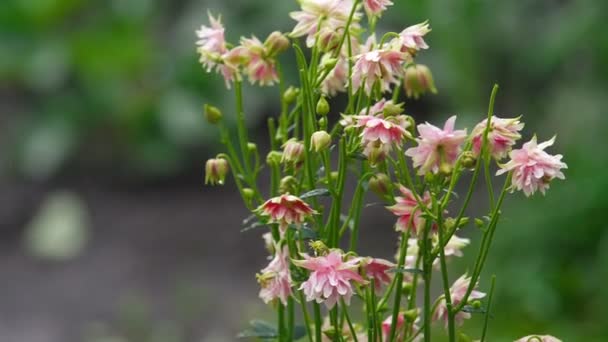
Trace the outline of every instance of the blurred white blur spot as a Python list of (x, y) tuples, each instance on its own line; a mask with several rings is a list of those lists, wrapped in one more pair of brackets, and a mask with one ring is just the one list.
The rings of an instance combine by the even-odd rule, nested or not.
[(48, 195), (42, 204), (40, 208), (26, 228), (24, 236), (24, 247), (29, 254), (39, 258), (60, 261), (71, 259), (78, 256), (83, 250), (89, 237), (89, 217), (86, 206), (82, 200), (75, 193), (66, 191), (58, 191)]

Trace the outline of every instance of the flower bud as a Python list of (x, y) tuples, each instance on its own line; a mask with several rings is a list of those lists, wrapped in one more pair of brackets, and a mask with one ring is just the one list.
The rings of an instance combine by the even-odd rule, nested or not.
[(330, 107), (328, 101), (324, 98), (326, 97), (320, 97), (319, 101), (317, 102), (316, 109), (317, 114), (323, 116), (327, 115), (329, 113)]
[(271, 151), (267, 154), (266, 161), (266, 162), (268, 165), (275, 166), (279, 165), (282, 159), (282, 153), (279, 151)]
[(402, 285), (402, 294), (405, 296), (407, 296), (412, 292), (413, 288), (413, 284), (410, 282), (403, 282)]
[(482, 307), (482, 303), (478, 300), (476, 300), (470, 303), (473, 308), (476, 309), (480, 309)]
[(390, 192), (391, 183), (390, 179), (386, 174), (382, 173), (378, 173), (371, 177), (369, 181), (369, 189), (371, 190), (380, 197), (383, 197)]
[(328, 148), (331, 143), (331, 138), (330, 134), (325, 131), (316, 131), (318, 132), (314, 132), (311, 136), (311, 150), (314, 150), (315, 152), (319, 152), (324, 150)]
[(333, 171), (330, 173), (331, 181), (334, 182), (338, 180), (339, 173), (337, 171)]
[(297, 184), (297, 180), (295, 177), (291, 176), (287, 176), (282, 178), (279, 184), (279, 189), (280, 193), (284, 194), (288, 193), (292, 193), (292, 194), (296, 192)]
[(296, 88), (292, 86), (290, 86), (283, 94), (283, 101), (285, 101), (285, 103), (290, 104), (294, 102), (299, 94), (299, 88)]
[(247, 148), (250, 154), (251, 153), (255, 153), (253, 152), (257, 151), (257, 146), (256, 144), (252, 142), (248, 142), (247, 144)]
[(211, 124), (216, 124), (221, 121), (221, 120), (223, 116), (222, 112), (216, 107), (206, 104), (204, 106), (204, 114), (207, 121)]
[(411, 322), (413, 322), (418, 318), (419, 314), (419, 310), (417, 309), (412, 309), (403, 312), (403, 315), (406, 321)]
[(228, 162), (224, 159), (220, 158), (216, 158), (214, 159), (210, 159), (206, 162), (205, 169), (205, 184), (209, 184), (213, 185), (217, 184), (222, 185), (224, 184), (225, 178), (229, 170)]
[(327, 119), (326, 117), (322, 117), (318, 120), (318, 124), (321, 129), (325, 130), (327, 127)]
[(418, 65), (413, 65), (406, 68), (404, 80), (404, 86), (406, 93), (407, 97), (418, 99), (420, 95), (427, 93), (425, 92), (437, 93), (431, 71), (427, 66), (420, 64), (416, 64)]
[(286, 142), (283, 146), (283, 152), (281, 162), (292, 163), (296, 164), (301, 162), (303, 160), (304, 144), (298, 141), (294, 137)]
[(265, 48), (266, 47), (268, 55), (269, 57), (275, 56), (283, 52), (289, 48), (290, 43), (287, 37), (280, 32), (274, 31), (269, 35), (264, 43)]
[(325, 255), (329, 253), (329, 248), (325, 245), (323, 241), (319, 240), (315, 240), (317, 241), (312, 241), (308, 244), (313, 250), (315, 253), (315, 255)]
[(387, 102), (384, 106), (383, 113), (385, 117), (395, 116), (398, 115), (402, 114), (404, 109), (403, 110), (404, 103), (394, 104), (392, 102)]
[(243, 188), (242, 190), (242, 194), (245, 200), (249, 202), (250, 201), (252, 200), (254, 196), (254, 192), (253, 189), (249, 188)]
[(335, 69), (333, 68), (337, 65), (338, 59), (336, 58), (323, 58), (320, 66), (321, 70), (329, 71), (330, 70)]
[(477, 158), (476, 157), (474, 152), (472, 151), (465, 151), (462, 156), (461, 165), (465, 168), (469, 169), (473, 169), (476, 165)]
[(337, 48), (340, 43), (341, 35), (332, 30), (323, 30), (320, 35), (318, 41), (318, 46), (323, 52), (328, 52)]

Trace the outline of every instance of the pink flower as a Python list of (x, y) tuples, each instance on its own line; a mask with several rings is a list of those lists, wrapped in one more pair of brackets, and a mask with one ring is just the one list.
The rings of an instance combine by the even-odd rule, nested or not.
[(287, 194), (284, 194), (268, 200), (255, 210), (261, 215), (268, 217), (268, 224), (274, 223), (279, 225), (281, 232), (284, 232), (290, 224), (300, 225), (308, 218), (317, 213), (311, 207), (299, 198), (295, 196)]
[(424, 40), (423, 37), (432, 30), (429, 27), (428, 21), (414, 25), (407, 28), (402, 31), (399, 38), (403, 51), (409, 50), (410, 51), (417, 51), (421, 49), (428, 49), (429, 47)]
[(246, 49), (248, 59), (245, 64), (245, 68), (248, 75), (249, 80), (252, 84), (256, 82), (263, 86), (268, 85), (272, 85), (276, 82), (278, 82), (278, 75), (276, 69), (276, 63), (274, 59), (267, 57), (268, 51), (262, 42), (256, 37), (250, 38), (241, 38), (241, 46)]
[(291, 295), (292, 291), (291, 290), (292, 282), (289, 270), (289, 261), (288, 263), (289, 254), (287, 246), (280, 248), (277, 246), (275, 255), (266, 268), (262, 269), (260, 274), (256, 275), (257, 279), (261, 286), (259, 297), (267, 304), (276, 299), (280, 299), (283, 305), (287, 305), (287, 298)]
[(379, 17), (387, 8), (387, 6), (390, 6), (394, 4), (389, 0), (364, 0), (363, 5), (368, 16), (371, 17)]
[(408, 156), (412, 157), (414, 167), (418, 167), (418, 174), (423, 175), (429, 172), (438, 173), (441, 168), (451, 169), (456, 161), (461, 150), (461, 145), (466, 138), (466, 130), (454, 130), (456, 116), (452, 116), (445, 123), (443, 130), (429, 123), (421, 124), (417, 126), (420, 137), (415, 140), (419, 143), (417, 147), (410, 148), (404, 153)]
[(335, 249), (325, 256), (313, 257), (305, 256), (305, 260), (295, 260), (293, 261), (297, 266), (305, 268), (311, 271), (310, 277), (301, 285), (299, 289), (304, 291), (307, 301), (315, 300), (318, 304), (324, 302), (327, 308), (330, 309), (337, 303), (340, 298), (344, 298), (345, 303), (350, 304), (350, 300), (353, 294), (351, 280), (363, 284), (367, 283), (356, 271), (361, 260), (360, 258), (353, 258), (343, 262), (343, 254)]
[[(402, 342), (406, 340), (405, 337), (405, 318), (403, 313), (399, 313), (397, 319), (397, 323), (395, 335), (395, 341)], [(392, 320), (393, 316), (391, 315), (386, 318), (382, 323), (382, 334), (384, 338), (384, 341), (389, 341), (390, 335), (389, 337), (392, 324)], [(417, 334), (420, 329), (418, 325), (420, 318), (418, 316), (412, 325), (408, 335), (411, 336)], [(424, 338), (424, 334), (419, 334), (411, 341), (416, 342), (420, 341)]]
[[(406, 129), (408, 127), (403, 127), (401, 122), (398, 124), (388, 120), (391, 120), (369, 115), (364, 115), (362, 116), (356, 116), (357, 123), (356, 127), (364, 127), (361, 135), (363, 143), (373, 142), (378, 140), (384, 144), (400, 144), (405, 136), (409, 134)], [(405, 124), (409, 124), (406, 121)]]
[[(332, 32), (336, 32), (344, 29), (353, 5), (352, 0), (300, 0), (301, 11), (290, 12), (290, 17), (298, 22), (291, 33), (291, 37), (297, 37), (306, 36), (306, 45), (310, 48), (314, 45), (317, 33), (323, 36), (331, 35)], [(362, 18), (360, 13), (355, 13), (350, 29), (354, 31), (359, 29), (358, 21)], [(319, 28), (319, 18), (325, 18)]]
[(380, 292), (383, 285), (388, 285), (391, 281), (391, 275), (389, 271), (397, 265), (387, 260), (376, 258), (367, 258), (362, 263), (367, 279), (374, 280), (375, 291)]
[[(344, 57), (339, 57), (337, 62), (334, 68), (330, 71), (328, 75), (321, 84), (321, 92), (326, 95), (335, 96), (339, 92), (344, 92), (346, 88), (345, 88), (348, 78), (348, 62)], [(323, 65), (324, 61), (328, 60), (331, 56), (330, 54), (325, 54), (321, 61), (321, 65)]]
[(196, 32), (198, 39), (196, 42), (198, 52), (200, 56), (199, 61), (205, 67), (207, 72), (214, 70), (223, 76), (227, 87), (229, 88), (232, 82), (240, 77), (238, 73), (238, 67), (226, 61), (225, 58), (230, 55), (227, 49), (224, 34), (225, 30), (221, 23), (221, 17), (215, 18), (208, 12), (211, 27), (203, 25)]
[[(469, 285), (472, 279), (465, 274), (455, 281), (450, 289), (450, 294), (453, 305), (456, 306), (460, 304), (464, 299)], [(433, 320), (443, 320), (447, 328), (448, 314), (445, 298), (441, 298), (434, 315)], [(455, 320), (458, 325), (462, 325), (465, 319), (470, 319), (471, 315), (470, 313), (459, 311), (455, 316)], [(469, 295), (468, 300), (472, 300), (484, 298), (486, 294), (477, 290), (473, 290)]]
[[(493, 116), (490, 122), (490, 129), (488, 132), (488, 142), (492, 156), (496, 159), (499, 160), (507, 156), (508, 153), (517, 140), (521, 138), (520, 132), (525, 125), (519, 121), (519, 118), (504, 119)], [(476, 125), (472, 133), (473, 151), (477, 157), (480, 153), (483, 140), (483, 136), (486, 128), (487, 120), (486, 119)]]
[(550, 335), (530, 335), (521, 338), (513, 342), (562, 342), (562, 340)]
[(564, 174), (559, 170), (567, 168), (567, 165), (561, 161), (563, 155), (551, 155), (543, 150), (547, 147), (553, 145), (555, 137), (538, 145), (536, 135), (529, 142), (525, 143), (521, 149), (515, 149), (510, 152), (510, 161), (504, 165), (498, 170), (497, 175), (513, 171), (511, 189), (522, 190), (526, 196), (530, 196), (538, 190), (544, 194), (549, 187), (549, 184), (554, 178), (565, 179)]
[(370, 95), (376, 82), (379, 82), (381, 92), (389, 91), (391, 84), (398, 84), (399, 80), (403, 73), (403, 68), (402, 66), (406, 59), (406, 54), (401, 52), (388, 49), (380, 49), (357, 55), (352, 77), (353, 91), (356, 91), (363, 86), (366, 94)]
[(444, 252), (445, 256), (452, 256), (461, 257), (463, 256), (462, 249), (470, 244), (470, 239), (465, 238), (461, 238), (453, 234), (452, 236), (444, 248)]
[[(396, 204), (387, 207), (388, 210), (399, 217), (396, 224), (396, 229), (400, 231), (406, 231), (407, 229), (411, 229), (413, 233), (417, 233), (420, 229), (424, 228), (426, 220), (422, 215), (423, 211), (418, 205), (418, 203), (412, 191), (404, 186), (400, 186), (400, 191), (403, 197), (395, 197)], [(427, 190), (421, 198), (420, 198), (423, 204), (430, 208), (432, 204), (431, 203), (430, 193)]]

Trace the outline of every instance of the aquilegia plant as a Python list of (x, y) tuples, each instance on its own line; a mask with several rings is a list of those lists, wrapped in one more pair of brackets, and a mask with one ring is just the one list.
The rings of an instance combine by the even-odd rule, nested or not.
[[(383, 12), (392, 4), (390, 0), (299, 0), (301, 9), (290, 14), (297, 23), (290, 33), (272, 32), (263, 42), (255, 37), (241, 39), (238, 45), (225, 42), (222, 20), (209, 14), (209, 22), (197, 30), (199, 59), (206, 71), (219, 73), (236, 95), (236, 122), (239, 136), (233, 140), (219, 108), (206, 105), (207, 121), (218, 126), (227, 152), (207, 161), (205, 183), (223, 185), (229, 169), (246, 206), (253, 214), (244, 223), (250, 227), (268, 228), (264, 238), (271, 262), (256, 275), (261, 288), (258, 296), (277, 310), (277, 325), (255, 321), (241, 336), (290, 341), (432, 341), (433, 325), (446, 329), (450, 341), (470, 340), (458, 329), (475, 313), (486, 314), (478, 339), (485, 341), (494, 283), (493, 277), (487, 291), (477, 286), (497, 228), (504, 198), (508, 192), (521, 191), (527, 196), (546, 191), (555, 178), (564, 179), (562, 156), (547, 153), (554, 139), (538, 143), (536, 136), (517, 148), (524, 125), (519, 118), (498, 118), (492, 113), (498, 86), (492, 90), (487, 117), (469, 131), (458, 128), (455, 115), (439, 126), (428, 123), (416, 124), (399, 101), (401, 93), (412, 99), (436, 91), (429, 68), (416, 62), (416, 55), (429, 47), (424, 38), (431, 30), (428, 21), (408, 27), (399, 33), (387, 32), (377, 41), (374, 29)], [(375, 192), (395, 216), (398, 248), (394, 262), (357, 253), (364, 194), (369, 190)], [(245, 74), (251, 83), (269, 87), (278, 84), (281, 113), (268, 119), (270, 150), (263, 163), (257, 145), (249, 140), (243, 105), (242, 82)], [(480, 247), (470, 271), (457, 277), (448, 270), (448, 259), (461, 256), (470, 239), (458, 237), (457, 232), (471, 223), (479, 228)], [(485, 178), (489, 213), (481, 218), (469, 219), (465, 215), (478, 179)], [(278, 57), (289, 50), (296, 57), (299, 85), (287, 87)], [(340, 117), (331, 117), (329, 99), (343, 92), (346, 100)], [(269, 169), (270, 187), (267, 192), (257, 187), (262, 169)], [(430, 283), (435, 275), (440, 279), (443, 291), (434, 301)], [(560, 341), (549, 335), (529, 335), (517, 341)], [(500, 192), (493, 188), (494, 164), (505, 183)], [(460, 181), (469, 181), (467, 193), (458, 197), (453, 190)], [(353, 197), (344, 196), (348, 177), (356, 179)]]

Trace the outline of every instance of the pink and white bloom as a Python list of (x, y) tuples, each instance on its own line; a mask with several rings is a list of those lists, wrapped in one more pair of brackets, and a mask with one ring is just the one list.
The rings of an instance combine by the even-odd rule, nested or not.
[(283, 305), (287, 305), (287, 299), (292, 293), (291, 289), (292, 285), (292, 281), (289, 269), (289, 254), (287, 246), (280, 248), (277, 246), (275, 255), (268, 265), (256, 276), (261, 286), (259, 297), (267, 304), (274, 300), (279, 299)]
[(444, 248), (444, 253), (446, 257), (451, 256), (462, 257), (463, 255), (462, 249), (470, 244), (470, 239), (465, 238), (461, 238), (453, 234), (452, 236)]
[(364, 0), (363, 3), (364, 8), (369, 18), (370, 17), (380, 17), (383, 12), (388, 8), (386, 7), (393, 5), (393, 3), (389, 0)]
[[(290, 12), (290, 17), (298, 22), (291, 33), (291, 37), (297, 37), (306, 36), (306, 45), (310, 48), (314, 45), (317, 34), (324, 36), (344, 29), (353, 5), (353, 0), (300, 0), (301, 11)], [(355, 13), (353, 20), (350, 26), (350, 30), (357, 30), (359, 27), (358, 21), (362, 18), (360, 13)], [(319, 18), (325, 18), (319, 28)]]
[(408, 27), (402, 31), (399, 35), (399, 42), (402, 47), (402, 51), (417, 51), (423, 49), (428, 49), (429, 47), (426, 43), (423, 38), (426, 34), (430, 32), (431, 30), (427, 21)]
[[(390, 211), (399, 217), (395, 226), (398, 231), (405, 231), (410, 228), (414, 234), (424, 227), (426, 220), (423, 216), (423, 210), (419, 206), (415, 196), (411, 190), (401, 185), (399, 188), (402, 196), (395, 197), (396, 204), (386, 207)], [(423, 205), (430, 209), (432, 205), (430, 194), (427, 190), (422, 197), (420, 195), (420, 199)]]
[[(408, 136), (410, 134), (406, 129), (409, 124), (408, 121), (396, 123), (388, 119), (370, 115), (365, 115), (356, 117), (357, 122), (356, 127), (363, 127), (363, 130), (361, 134), (362, 140), (364, 144), (370, 142), (379, 141), (384, 144), (401, 144), (403, 138)], [(407, 125), (404, 128), (403, 125)]]
[[(466, 293), (471, 280), (471, 278), (464, 274), (454, 282), (450, 290), (450, 294), (453, 305), (456, 306), (460, 304), (465, 298)], [(448, 322), (448, 311), (445, 298), (441, 298), (433, 317), (435, 321), (443, 320), (447, 328)], [(455, 321), (457, 325), (462, 325), (465, 319), (470, 319), (471, 313), (460, 311), (455, 316)], [(468, 297), (468, 301), (478, 299), (484, 298), (486, 294), (477, 290), (473, 290)], [(475, 287), (477, 287), (476, 283)]]
[(353, 90), (356, 92), (359, 88), (363, 87), (366, 94), (370, 95), (377, 81), (380, 87), (380, 91), (383, 92), (390, 90), (390, 86), (398, 83), (403, 74), (403, 65), (408, 55), (402, 52), (389, 49), (378, 49), (356, 56), (356, 61), (353, 70), (352, 80)]
[[(520, 131), (524, 128), (524, 123), (520, 122), (518, 118), (511, 118), (505, 119), (492, 116), (490, 123), (490, 128), (488, 132), (488, 143), (490, 147), (491, 154), (495, 159), (499, 160), (505, 157), (515, 144), (521, 137)], [(484, 134), (487, 124), (487, 118), (476, 125), (472, 133), (472, 149), (477, 157), (480, 153)]]
[[(397, 317), (397, 322), (395, 336), (395, 341), (402, 342), (406, 340), (405, 337), (406, 336), (405, 331), (406, 328), (405, 323), (405, 318), (403, 313), (399, 313)], [(389, 316), (383, 321), (381, 326), (383, 338), (384, 341), (389, 341), (390, 337), (390, 333), (392, 325), (393, 315)], [(408, 334), (410, 336), (417, 334), (420, 329), (419, 325), (420, 317), (417, 317), (412, 325), (410, 330)], [(414, 342), (422, 341), (424, 337), (424, 334), (419, 334), (411, 341)]]
[(380, 292), (383, 285), (390, 285), (392, 274), (388, 271), (396, 267), (396, 265), (388, 260), (376, 258), (367, 258), (362, 261), (363, 270), (364, 270), (366, 278), (370, 280), (374, 279), (374, 286), (376, 292)]
[(207, 72), (214, 70), (219, 73), (224, 77), (226, 85), (229, 89), (232, 82), (239, 77), (238, 68), (230, 63), (225, 62), (225, 57), (228, 52), (226, 45), (224, 34), (225, 30), (221, 22), (221, 17), (215, 18), (208, 12), (208, 16), (211, 26), (202, 25), (196, 32), (198, 39), (196, 42), (197, 47), (197, 51), (200, 55), (199, 60), (201, 64), (205, 67)]
[(566, 179), (561, 169), (567, 169), (567, 165), (561, 161), (563, 155), (551, 155), (543, 150), (551, 145), (555, 142), (555, 137), (538, 145), (536, 135), (529, 142), (525, 143), (521, 149), (515, 149), (511, 151), (509, 155), (511, 159), (508, 163), (502, 165), (500, 170), (498, 170), (497, 175), (512, 171), (512, 182), (511, 189), (520, 190), (527, 196), (533, 195), (537, 190), (544, 194), (549, 187), (549, 183), (555, 178), (562, 179)]
[(345, 261), (342, 252), (333, 249), (330, 253), (324, 256), (314, 257), (304, 256), (305, 260), (293, 260), (293, 264), (307, 269), (311, 271), (310, 277), (302, 284), (299, 289), (304, 291), (307, 301), (315, 300), (318, 303), (324, 303), (328, 309), (333, 308), (340, 298), (343, 298), (346, 304), (350, 304), (350, 300), (353, 294), (352, 281), (362, 284), (368, 283), (358, 274), (357, 270), (362, 258), (352, 258)]
[(455, 163), (461, 150), (461, 145), (467, 137), (466, 130), (454, 130), (456, 116), (452, 116), (446, 122), (443, 129), (437, 127), (428, 123), (418, 125), (417, 127), (420, 137), (416, 139), (418, 146), (410, 148), (404, 153), (408, 156), (412, 157), (414, 167), (418, 168), (418, 175), (425, 175), (427, 172), (438, 173), (442, 167), (450, 169)]
[(241, 38), (241, 45), (247, 53), (247, 61), (244, 66), (251, 84), (258, 83), (263, 86), (268, 85), (268, 86), (272, 85), (276, 82), (278, 82), (278, 74), (276, 68), (276, 62), (274, 59), (267, 57), (268, 53), (267, 49), (261, 41), (257, 37), (253, 36), (252, 38)]
[(562, 342), (562, 340), (550, 335), (529, 335), (516, 340), (513, 342)]
[[(347, 59), (343, 57), (339, 57), (337, 62), (333, 69), (329, 73), (326, 77), (321, 84), (321, 91), (324, 95), (335, 96), (339, 92), (344, 92), (346, 89), (346, 84), (348, 80), (348, 63)], [(321, 60), (321, 65), (330, 58), (331, 58), (331, 54), (325, 54)]]
[(268, 224), (279, 224), (280, 230), (284, 233), (288, 226), (292, 224), (299, 226), (307, 219), (316, 213), (308, 204), (296, 196), (288, 194), (284, 194), (268, 200), (255, 210), (262, 216), (268, 217)]

